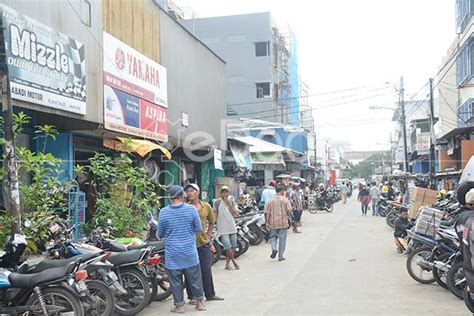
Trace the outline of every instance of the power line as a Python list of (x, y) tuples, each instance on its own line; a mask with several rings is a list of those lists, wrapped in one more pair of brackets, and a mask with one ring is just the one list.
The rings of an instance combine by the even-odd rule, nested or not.
[[(371, 86), (362, 86), (360, 87), (328, 92), (314, 94), (310, 94), (303, 96), (297, 96), (285, 98), (281, 98), (277, 100), (274, 100), (273, 98), (266, 100), (256, 101), (237, 103), (232, 104), (228, 104), (228, 106), (233, 106), (231, 107), (246, 105), (258, 104), (267, 103), (271, 103), (277, 101), (277, 102), (282, 101), (298, 99), (303, 98), (313, 97), (325, 95), (338, 93), (370, 87)], [(377, 85), (377, 86), (390, 84), (391, 83), (387, 82), (382, 84)], [(386, 87), (382, 88), (381, 86), (379, 89), (372, 89), (375, 90), (379, 90), (386, 89)]]

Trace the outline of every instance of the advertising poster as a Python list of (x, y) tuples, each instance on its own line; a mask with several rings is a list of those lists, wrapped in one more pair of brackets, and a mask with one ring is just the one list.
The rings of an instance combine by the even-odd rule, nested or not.
[(166, 68), (157, 63), (124, 43), (106, 32), (103, 32), (103, 41), (104, 53), (103, 58), (104, 66), (104, 84), (111, 86), (127, 93), (161, 106), (167, 108), (168, 104), (167, 99), (167, 85)]
[(165, 108), (159, 106), (109, 86), (104, 86), (104, 116), (105, 128), (111, 130), (140, 137), (153, 139), (159, 141), (167, 141), (167, 113)]
[(12, 98), (52, 108), (84, 115), (86, 114), (86, 85), (85, 48), (83, 43), (79, 42), (8, 7), (0, 4), (0, 8), (3, 27), (3, 39), (5, 44), (6, 58), (9, 73)]

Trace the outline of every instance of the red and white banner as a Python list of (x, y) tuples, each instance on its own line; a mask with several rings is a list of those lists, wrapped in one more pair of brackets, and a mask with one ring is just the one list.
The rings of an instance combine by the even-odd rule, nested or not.
[(129, 94), (167, 108), (168, 107), (167, 96), (167, 75), (166, 68), (127, 45), (118, 39), (103, 31), (103, 52), (104, 84), (118, 89)]

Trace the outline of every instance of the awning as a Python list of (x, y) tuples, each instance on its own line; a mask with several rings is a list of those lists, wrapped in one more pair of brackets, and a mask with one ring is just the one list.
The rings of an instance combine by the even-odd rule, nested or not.
[(249, 145), (250, 151), (252, 153), (269, 153), (282, 152), (303, 154), (288, 148), (268, 142), (255, 137), (249, 136), (235, 136), (230, 138), (242, 143)]
[(448, 141), (452, 138), (458, 135), (474, 133), (474, 126), (469, 126), (471, 127), (456, 128), (452, 130), (440, 138), (438, 141)]
[(137, 139), (133, 139), (118, 137), (118, 140), (108, 138), (104, 138), (103, 143), (106, 148), (112, 149), (117, 151), (128, 152), (134, 152), (143, 157), (150, 152), (157, 149), (161, 151), (168, 159), (173, 158), (171, 154), (167, 149), (162, 146), (147, 140)]
[(278, 152), (270, 153), (265, 153), (261, 152), (263, 153), (251, 153), (252, 161), (254, 165), (258, 164), (279, 165), (285, 165), (284, 159), (282, 154)]

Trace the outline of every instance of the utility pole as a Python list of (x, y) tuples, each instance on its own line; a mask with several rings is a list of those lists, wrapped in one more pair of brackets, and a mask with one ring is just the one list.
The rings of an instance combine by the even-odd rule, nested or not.
[(430, 101), (430, 157), (429, 161), (430, 171), (430, 175), (431, 179), (434, 176), (435, 172), (435, 146), (434, 141), (435, 143), (434, 134), (434, 107), (433, 86), (433, 79), (431, 78), (429, 79)]
[(402, 115), (401, 120), (404, 150), (404, 172), (408, 172), (409, 168), (408, 161), (407, 137), (406, 132), (406, 120), (405, 111), (404, 90), (404, 86), (403, 77), (401, 77), (400, 80), (400, 99), (401, 117)]
[(19, 191), (18, 172), (15, 151), (15, 144), (13, 126), (13, 108), (11, 100), (10, 82), (8, 76), (8, 69), (5, 62), (1, 70), (2, 82), (2, 106), (4, 114), (4, 124), (5, 129), (4, 133), (5, 137), (5, 160), (8, 174), (9, 190), (9, 211), (14, 220), (12, 227), (12, 234), (21, 232), (20, 196)]

